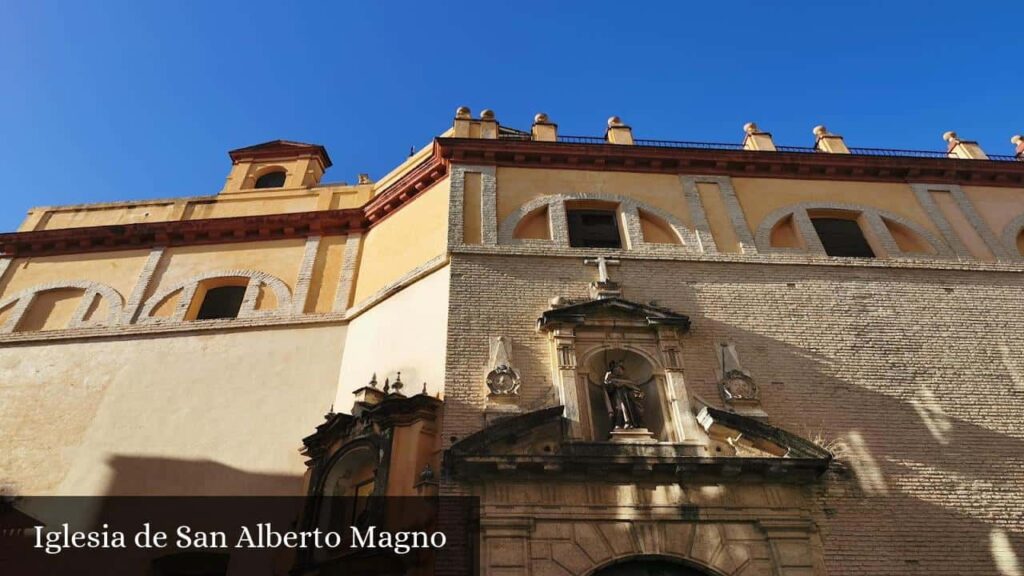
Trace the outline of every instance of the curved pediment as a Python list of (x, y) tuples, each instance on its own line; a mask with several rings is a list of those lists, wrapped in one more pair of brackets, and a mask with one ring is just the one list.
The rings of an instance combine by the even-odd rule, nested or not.
[(671, 327), (684, 331), (690, 328), (690, 320), (688, 316), (674, 312), (668, 309), (647, 304), (642, 304), (615, 297), (591, 300), (550, 309), (542, 314), (537, 325), (539, 330), (548, 330), (565, 326), (574, 326), (612, 318), (618, 318), (634, 320), (639, 324), (652, 327), (663, 326)]

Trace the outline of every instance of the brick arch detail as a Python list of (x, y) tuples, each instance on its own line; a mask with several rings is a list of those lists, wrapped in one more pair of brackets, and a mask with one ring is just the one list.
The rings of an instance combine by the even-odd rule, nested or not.
[[(249, 318), (286, 316), (292, 313), (292, 297), (288, 286), (280, 279), (265, 272), (238, 269), (208, 272), (190, 277), (184, 281), (164, 288), (148, 299), (144, 305), (137, 321), (139, 323), (182, 322), (199, 286), (200, 282), (220, 278), (240, 277), (249, 279), (238, 318)], [(154, 309), (179, 289), (182, 293), (177, 305), (169, 318), (156, 318), (151, 316)], [(262, 285), (269, 287), (274, 293), (277, 300), (277, 306), (274, 310), (259, 311), (254, 308)]]
[[(888, 220), (906, 227), (918, 235), (936, 251), (927, 257), (946, 259), (955, 257), (952, 249), (938, 237), (918, 224), (898, 214), (868, 206), (847, 203), (829, 202), (803, 202), (777, 209), (766, 216), (758, 227), (755, 236), (755, 242), (759, 252), (770, 253), (808, 253), (820, 256), (826, 256), (825, 250), (819, 240), (808, 213), (812, 210), (838, 210), (859, 213), (865, 218), (870, 233), (878, 242), (885, 253), (878, 256), (890, 258), (906, 256), (921, 257), (916, 254), (905, 253), (900, 249), (884, 221)], [(780, 221), (788, 216), (792, 216), (797, 232), (807, 246), (806, 250), (793, 248), (773, 247), (770, 244), (772, 230)]]
[(41, 284), (23, 290), (0, 301), (0, 311), (14, 304), (13, 311), (0, 329), (0, 333), (13, 333), (37, 295), (45, 292), (63, 289), (80, 289), (85, 292), (69, 323), (68, 328), (77, 328), (85, 325), (85, 316), (95, 302), (96, 298), (100, 298), (108, 303), (108, 309), (105, 324), (110, 325), (118, 325), (124, 306), (124, 300), (121, 294), (111, 286), (98, 282), (86, 280), (68, 280)]
[(1017, 258), (1024, 258), (1024, 254), (1021, 254), (1017, 247), (1017, 238), (1024, 230), (1024, 212), (1009, 222), (1004, 228), (1002, 238), (1003, 242), (1013, 255)]
[[(569, 242), (565, 203), (578, 200), (591, 200), (611, 202), (619, 204), (619, 211), (624, 217), (624, 222), (627, 250), (649, 251), (655, 248), (700, 253), (705, 251), (697, 234), (673, 215), (664, 210), (625, 196), (600, 193), (575, 193), (571, 194), (553, 194), (535, 198), (522, 205), (502, 220), (498, 230), (498, 244), (553, 246), (568, 248)], [(682, 245), (678, 246), (666, 246), (645, 242), (643, 238), (639, 214), (640, 209), (664, 220), (672, 230)], [(518, 239), (514, 237), (515, 229), (526, 216), (543, 207), (548, 207), (549, 228), (551, 232), (551, 240), (529, 239)]]

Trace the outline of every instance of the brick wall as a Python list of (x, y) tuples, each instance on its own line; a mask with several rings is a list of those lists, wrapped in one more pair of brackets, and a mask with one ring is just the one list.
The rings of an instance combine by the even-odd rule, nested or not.
[[(816, 502), (811, 504), (819, 525), (829, 574), (999, 574), (998, 557), (1011, 549), (1024, 559), (1024, 340), (1024, 282), (1019, 273), (941, 269), (633, 260), (612, 269), (612, 278), (621, 282), (626, 299), (663, 306), (690, 316), (694, 326), (684, 341), (685, 376), (689, 393), (721, 408), (714, 369), (718, 342), (733, 341), (743, 365), (756, 379), (771, 423), (804, 436), (842, 442), (840, 464), (821, 481)], [(513, 338), (515, 362), (523, 378), (521, 405), (527, 410), (554, 403), (546, 336), (535, 331), (535, 321), (553, 296), (584, 298), (595, 271), (579, 258), (457, 253), (452, 258), (444, 439), (447, 444), (482, 427), (486, 388), (483, 380), (490, 336), (503, 335)]]

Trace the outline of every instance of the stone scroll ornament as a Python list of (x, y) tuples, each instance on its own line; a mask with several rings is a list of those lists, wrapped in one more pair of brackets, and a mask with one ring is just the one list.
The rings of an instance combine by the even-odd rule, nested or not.
[(512, 347), (510, 339), (503, 336), (492, 338), (489, 364), (491, 368), (486, 377), (486, 384), (492, 396), (515, 396), (519, 394), (521, 380), (518, 371), (513, 367), (512, 358)]

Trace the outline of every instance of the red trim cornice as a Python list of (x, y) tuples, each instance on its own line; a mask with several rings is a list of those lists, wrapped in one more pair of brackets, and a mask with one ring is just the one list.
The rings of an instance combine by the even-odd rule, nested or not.
[(158, 246), (196, 245), (271, 240), (305, 237), (314, 234), (342, 234), (366, 229), (367, 223), (361, 208), (268, 215), (114, 225), (21, 232), (0, 234), (0, 243), (5, 257), (21, 257), (136, 249)]
[(408, 173), (370, 200), (363, 208), (369, 222), (375, 224), (414, 197), (426, 190), (446, 176), (448, 172), (448, 163), (439, 155), (436, 140), (432, 155), (419, 166)]
[(447, 174), (448, 165), (436, 152), (417, 167), (383, 190), (361, 208), (192, 220), (113, 225), (5, 233), (0, 234), (0, 249), (4, 257), (24, 257), (137, 249), (159, 246), (173, 246), (230, 243), (301, 238), (314, 234), (337, 235), (364, 231), (375, 225), (439, 181)]
[(507, 140), (443, 138), (437, 140), (436, 148), (442, 157), (451, 162), (517, 167), (665, 173), (679, 173), (799, 179), (967, 184), (1003, 187), (1024, 187), (1024, 162), (1017, 162), (835, 154), (684, 148), (670, 148), (624, 145), (581, 144)]
[(383, 190), (360, 208), (197, 220), (159, 222), (5, 233), (0, 234), (2, 256), (21, 257), (136, 249), (158, 246), (193, 245), (281, 239), (365, 231), (378, 223), (448, 175), (450, 162), (504, 166), (660, 173), (681, 173), (826, 180), (943, 183), (1024, 188), (1024, 162), (1005, 162), (904, 157), (881, 157), (818, 153), (766, 152), (500, 140), (436, 138), (431, 156)]

